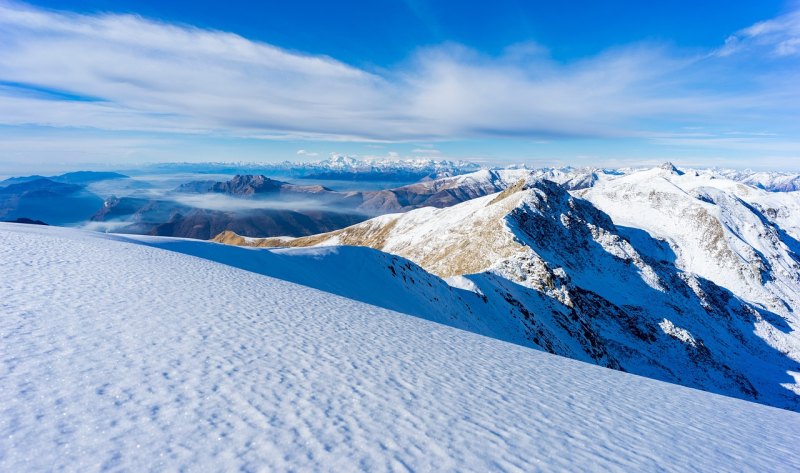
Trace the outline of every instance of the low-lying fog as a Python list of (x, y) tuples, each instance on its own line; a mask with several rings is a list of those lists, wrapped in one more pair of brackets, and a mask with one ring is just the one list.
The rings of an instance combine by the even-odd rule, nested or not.
[[(14, 182), (31, 182), (28, 188), (18, 187), (3, 201), (0, 195), (0, 221), (26, 218), (56, 225), (73, 226), (103, 232), (149, 233), (198, 238), (209, 238), (221, 228), (237, 228), (241, 231), (258, 235), (270, 233), (303, 235), (342, 228), (376, 215), (358, 209), (359, 198), (355, 196), (344, 198), (344, 193), (354, 191), (371, 191), (396, 188), (416, 181), (394, 179), (390, 181), (305, 179), (300, 177), (266, 176), (271, 179), (300, 186), (321, 186), (334, 192), (322, 192), (287, 189), (279, 192), (250, 195), (235, 195), (205, 191), (209, 186), (189, 186), (190, 190), (178, 191), (181, 185), (193, 182), (225, 182), (235, 177), (235, 173), (193, 172), (175, 169), (175, 172), (123, 172), (128, 177), (91, 181), (104, 176), (80, 175), (85, 181), (67, 185), (57, 183), (71, 182), (65, 176), (51, 176), (53, 192), (32, 192), (37, 185), (32, 181), (18, 180)], [(81, 185), (77, 192), (74, 185)]]

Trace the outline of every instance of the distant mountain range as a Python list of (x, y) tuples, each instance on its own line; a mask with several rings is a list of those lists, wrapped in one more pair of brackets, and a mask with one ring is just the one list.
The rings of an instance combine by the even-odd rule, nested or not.
[(481, 165), (467, 161), (461, 161), (422, 159), (366, 159), (334, 154), (327, 159), (307, 162), (253, 163), (163, 163), (147, 166), (146, 170), (163, 173), (188, 172), (222, 174), (259, 174), (303, 179), (400, 182), (411, 182), (423, 179), (432, 179), (469, 173), (481, 169)]
[(747, 170), (743, 171), (726, 169), (718, 169), (714, 170), (706, 171), (718, 175), (759, 188), (773, 192), (791, 192), (800, 190), (800, 173), (753, 171)]
[[(472, 173), (486, 168), (476, 163), (465, 161), (422, 159), (365, 159), (342, 155), (333, 155), (327, 159), (309, 162), (251, 163), (240, 162), (200, 163), (160, 163), (143, 168), (149, 171), (163, 173), (172, 173), (247, 174), (289, 177), (301, 179), (370, 181), (411, 181), (435, 179)], [(787, 192), (800, 190), (800, 172), (738, 170), (719, 168), (691, 169), (699, 173), (716, 175), (774, 192)], [(611, 169), (586, 167), (580, 168), (568, 166), (560, 168), (530, 168), (523, 164), (489, 169), (526, 170), (559, 175), (574, 175), (586, 180), (579, 185), (584, 186), (590, 183), (593, 174), (624, 174), (641, 171), (645, 167)]]
[(0, 181), (0, 187), (4, 187), (15, 184), (20, 184), (34, 181), (44, 179), (55, 182), (62, 183), (80, 185), (84, 185), (100, 181), (119, 179), (127, 179), (129, 176), (115, 172), (79, 171), (48, 177), (39, 175), (35, 175), (18, 177), (14, 177)]
[(84, 222), (103, 205), (103, 199), (85, 187), (90, 184), (102, 181), (127, 179), (128, 176), (114, 172), (77, 171), (48, 177), (38, 175), (14, 177), (0, 181), (0, 220), (7, 221), (26, 220), (41, 221), (56, 225), (76, 225)]
[(508, 184), (505, 180), (521, 174), (517, 171), (500, 172), (482, 171), (475, 175), (438, 179), (387, 190), (359, 192), (336, 192), (321, 186), (302, 186), (272, 179), (262, 175), (239, 175), (227, 181), (193, 181), (182, 184), (172, 191), (156, 198), (127, 197), (106, 199), (101, 209), (91, 217), (95, 227), (120, 232), (207, 239), (224, 230), (231, 230), (246, 236), (299, 236), (339, 229), (366, 219), (371, 216), (392, 212), (401, 212), (425, 206), (444, 207), (500, 190)]
[[(427, 160), (362, 160), (345, 156), (334, 156), (329, 159), (307, 163), (249, 164), (166, 164), (149, 167), (177, 180), (172, 188), (160, 189), (147, 180), (113, 172), (78, 171), (50, 177), (34, 176), (18, 177), (0, 181), (0, 220), (26, 218), (58, 225), (87, 225), (91, 228), (108, 231), (208, 239), (227, 229), (248, 237), (301, 236), (336, 230), (378, 215), (407, 211), (428, 206), (442, 208), (504, 190), (523, 177), (536, 177), (554, 182), (569, 191), (582, 190), (641, 170), (634, 169), (566, 168), (527, 169), (523, 167), (474, 170), (480, 167), (474, 163)], [(685, 171), (699, 175), (728, 179), (769, 191), (795, 191), (800, 183), (800, 176), (793, 174), (708, 169)], [(356, 191), (334, 190), (324, 185), (326, 179), (350, 179), (356, 182), (379, 181), (389, 183), (413, 180), (418, 182), (385, 189)], [(205, 173), (219, 174), (255, 169), (269, 173), (297, 176), (292, 183), (262, 174), (239, 174), (229, 179), (181, 180), (179, 172), (195, 171), (188, 176), (201, 176)], [(304, 185), (311, 177), (315, 184)]]
[(0, 188), (0, 220), (8, 221), (23, 218), (38, 220), (57, 225), (63, 225), (76, 224), (84, 221), (103, 204), (103, 199), (88, 191), (81, 185), (55, 181), (47, 178), (33, 177), (30, 179), (13, 181), (9, 184)]

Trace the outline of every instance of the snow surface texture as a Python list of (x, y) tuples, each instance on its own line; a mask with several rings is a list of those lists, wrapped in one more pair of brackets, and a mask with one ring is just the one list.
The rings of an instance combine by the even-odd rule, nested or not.
[[(796, 471), (800, 468), (800, 415), (600, 368), (462, 331), (215, 262), (158, 248), (170, 239), (136, 240), (65, 229), (0, 224), (0, 360), (0, 471), (194, 470), (213, 471), (359, 470), (486, 471), (580, 470), (585, 471), (701, 470)], [(222, 247), (208, 242), (209, 254)]]

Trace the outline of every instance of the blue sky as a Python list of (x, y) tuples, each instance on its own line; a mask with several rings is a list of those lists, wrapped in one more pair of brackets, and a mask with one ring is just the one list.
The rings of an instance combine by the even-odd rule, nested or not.
[(793, 2), (637, 2), (633, 1), (559, 2), (495, 1), (486, 3), (433, 1), (287, 2), (239, 2), (54, 1), (26, 3), (0, 1), (0, 173), (104, 164), (112, 167), (152, 161), (257, 161), (321, 159), (333, 152), (353, 155), (476, 159), (489, 163), (527, 162), (538, 165), (637, 165), (669, 160), (689, 165), (800, 169), (800, 4)]

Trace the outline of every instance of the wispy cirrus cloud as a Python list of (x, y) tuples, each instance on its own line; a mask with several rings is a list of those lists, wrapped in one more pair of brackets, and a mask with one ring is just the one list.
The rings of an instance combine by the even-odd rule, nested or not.
[(718, 52), (720, 56), (727, 56), (737, 53), (756, 50), (761, 51), (765, 50), (776, 56), (791, 56), (800, 55), (800, 9), (769, 20), (760, 22), (736, 32), (727, 38), (724, 45)]
[(234, 34), (154, 21), (131, 15), (92, 15), (57, 12), (0, 1), (0, 125), (17, 126), (28, 125), (185, 134), (205, 134), (272, 139), (286, 138), (381, 141), (449, 140), (471, 138), (650, 137), (700, 121), (729, 129), (733, 120), (758, 122), (765, 129), (764, 117), (783, 125), (800, 104), (797, 88), (791, 85), (800, 71), (797, 65), (773, 69), (771, 83), (746, 76), (733, 58), (734, 43), (770, 44), (778, 57), (795, 53), (798, 12), (739, 31), (719, 53), (685, 52), (661, 45), (639, 44), (611, 49), (599, 55), (568, 63), (553, 61), (545, 49), (532, 43), (513, 46), (500, 56), (486, 56), (458, 45), (447, 44), (419, 51), (404, 63), (390, 70), (373, 71), (357, 68), (328, 57), (308, 55), (253, 41)]
[(415, 154), (426, 155), (440, 155), (441, 151), (437, 149), (429, 147), (425, 147), (421, 148), (416, 148), (411, 150), (411, 152)]
[(301, 156), (310, 157), (314, 157), (319, 156), (319, 153), (315, 152), (308, 151), (304, 149), (301, 149), (296, 152), (296, 155)]

